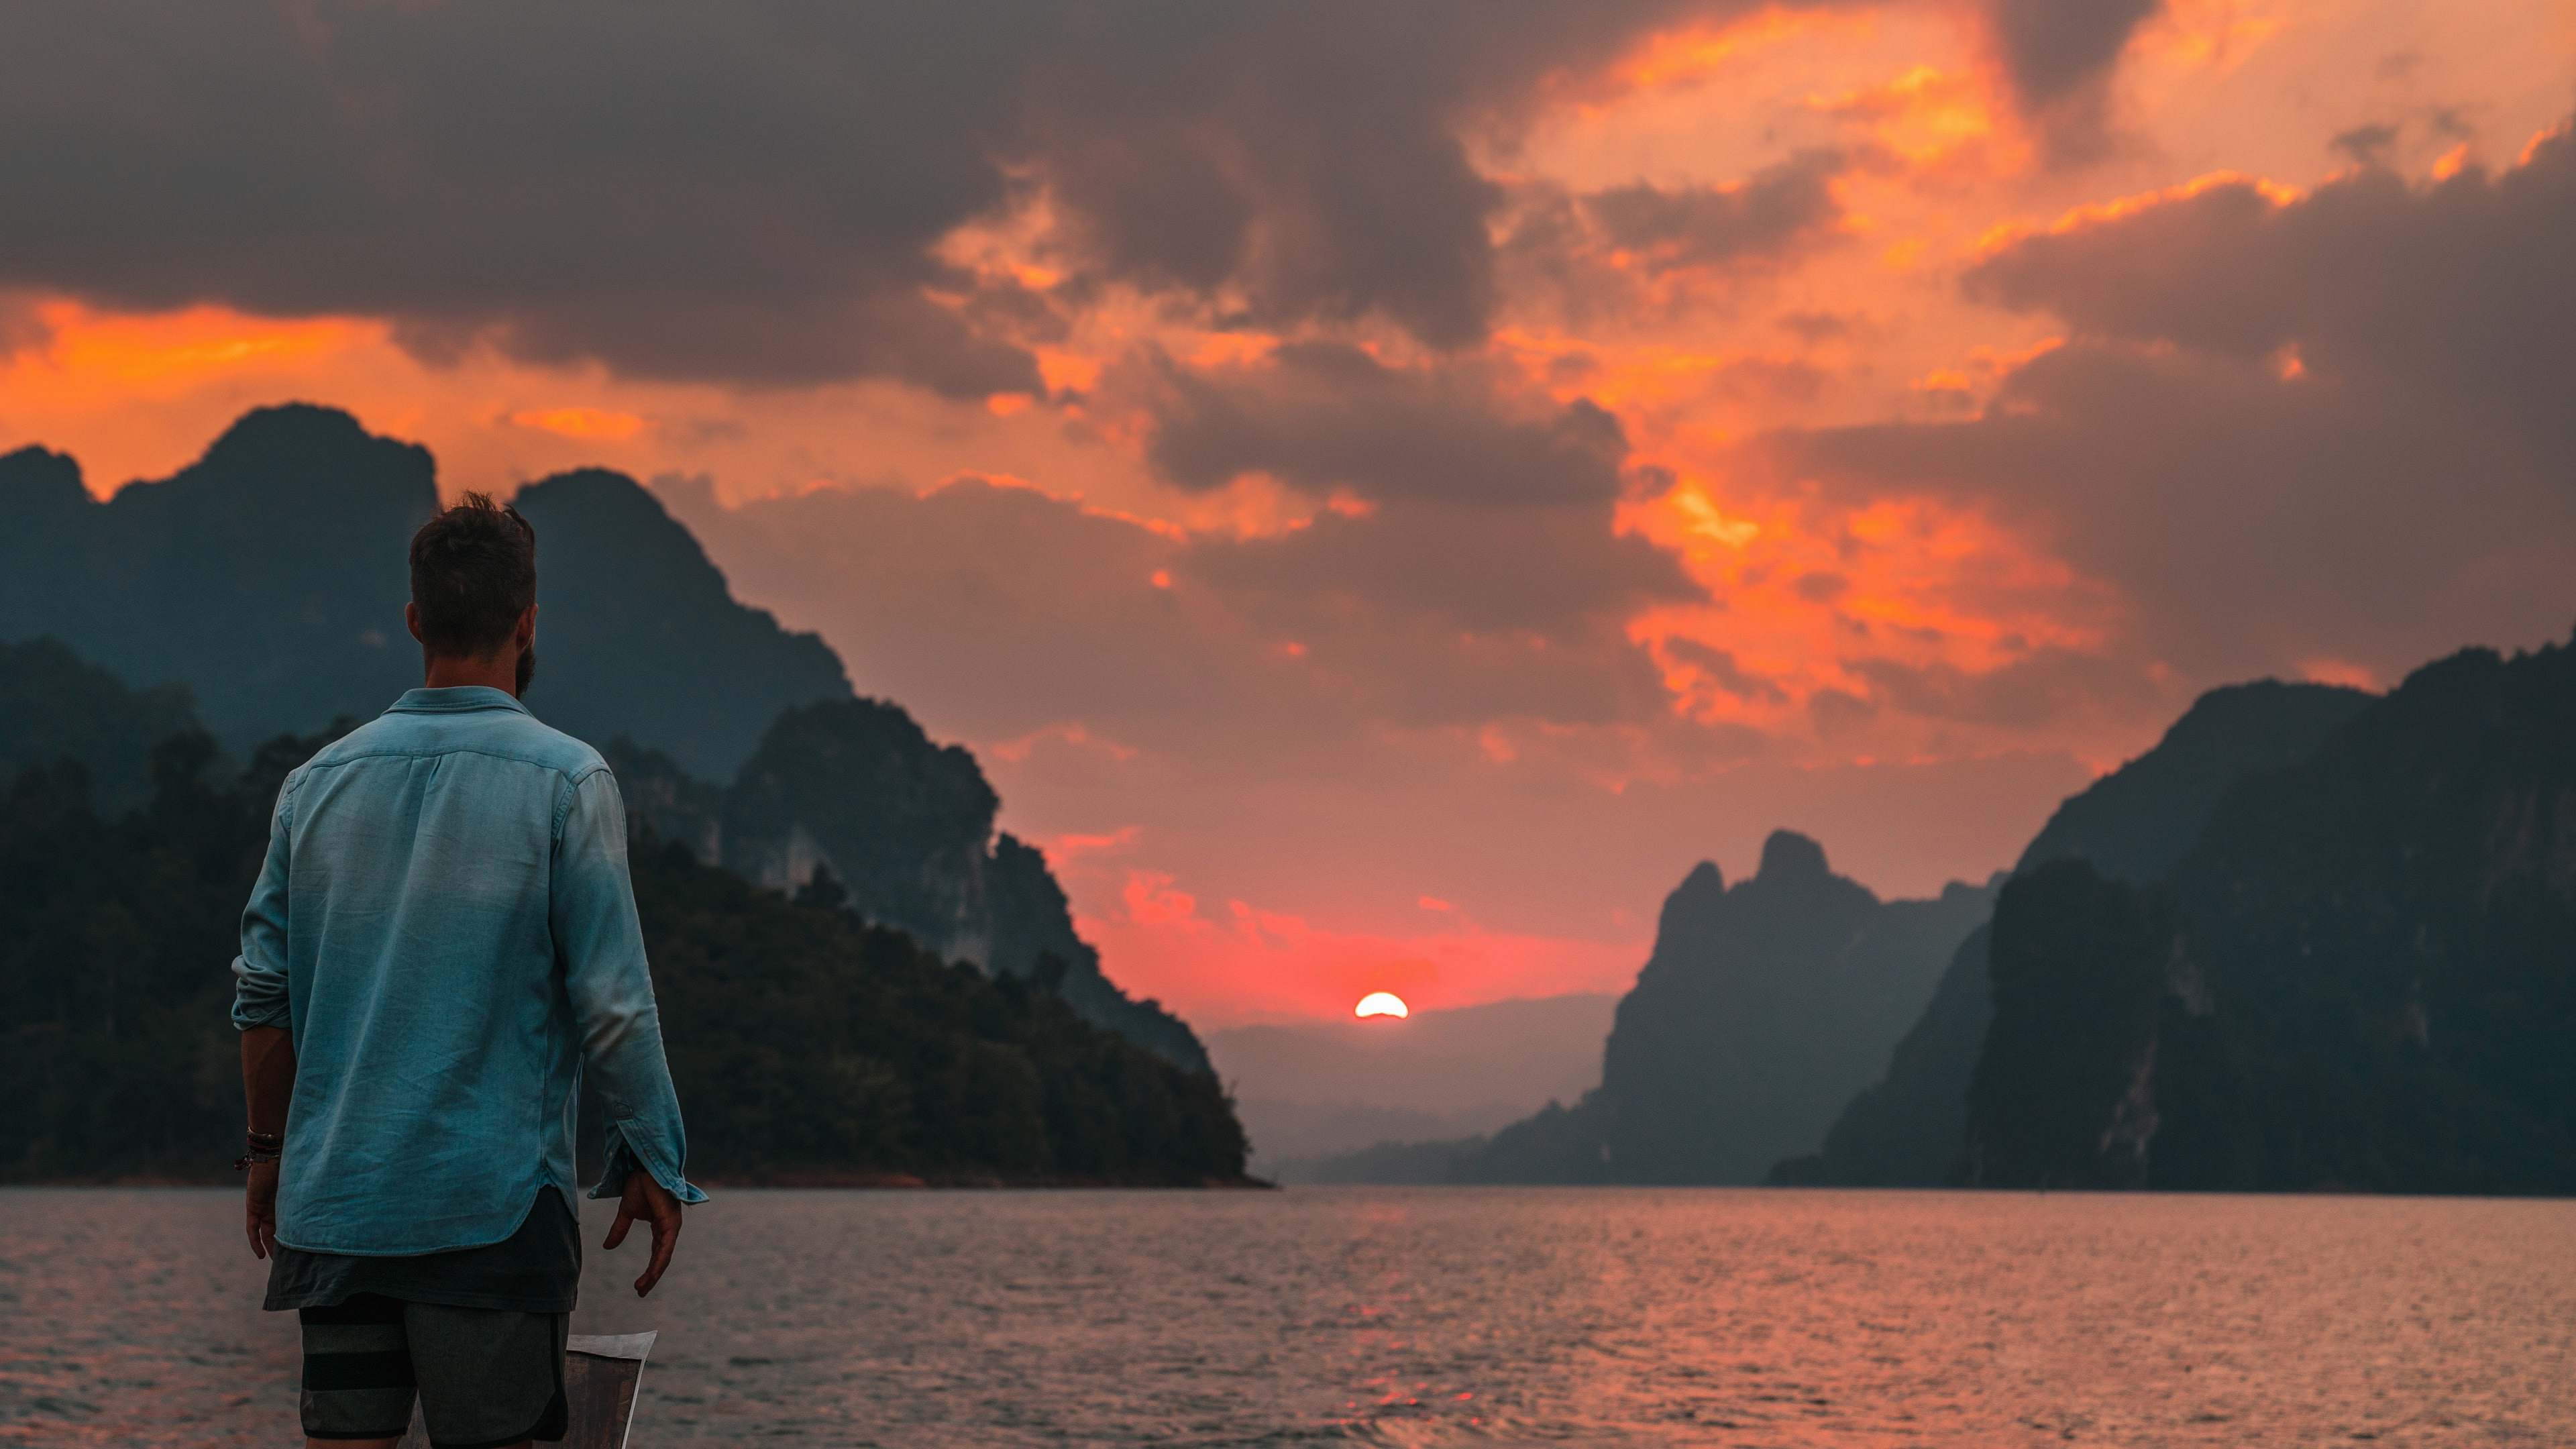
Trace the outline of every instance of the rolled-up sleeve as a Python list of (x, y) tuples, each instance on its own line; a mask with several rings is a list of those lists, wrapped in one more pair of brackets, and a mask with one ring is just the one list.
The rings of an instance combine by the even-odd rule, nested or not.
[(556, 835), (551, 896), (551, 926), (582, 1048), (584, 1073), (606, 1106), (610, 1118), (606, 1169), (590, 1197), (615, 1197), (638, 1165), (685, 1203), (703, 1202), (706, 1195), (685, 1179), (685, 1133), (665, 1054), (627, 861), (625, 816), (614, 778), (604, 767), (594, 767), (571, 782)]
[(263, 1026), (289, 1028), (291, 1018), (287, 961), (291, 821), (290, 816), (295, 776), (283, 783), (272, 814), (270, 838), (262, 869), (244, 911), (240, 928), (240, 953), (231, 965), (236, 984), (231, 1016), (237, 1031)]

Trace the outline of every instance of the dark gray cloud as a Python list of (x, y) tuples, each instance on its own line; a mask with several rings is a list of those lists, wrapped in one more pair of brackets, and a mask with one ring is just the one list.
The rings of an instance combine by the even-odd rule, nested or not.
[(2249, 183), (2228, 183), (2012, 243), (1967, 274), (1972, 297), (2063, 319), (2079, 340), (2014, 372), (1982, 417), (1952, 426), (1887, 426), (1779, 436), (1773, 459), (1839, 490), (1931, 492), (1999, 511), (2128, 602), (2122, 646), (2138, 663), (2167, 662), (2202, 683), (2338, 657), (2393, 671), (2466, 640), (2525, 644), (2563, 631), (2576, 553), (2576, 412), (2566, 405), (2566, 378), (2576, 375), (2576, 275), (2564, 263), (2567, 236), (2576, 235), (2576, 137), (2561, 127), (2501, 173), (2472, 169), (2427, 185), (2370, 167), (2278, 204)]
[(2111, 647), (2135, 668), (2168, 667), (2201, 684), (2295, 668), (2314, 657), (2342, 657), (2393, 669), (2475, 639), (2509, 643), (2562, 631), (2567, 577), (2576, 576), (2576, 497), (2561, 476), (2536, 467), (2527, 441), (2444, 397), (2365, 377), (2282, 379), (2266, 360), (2117, 342), (2075, 342), (2015, 371), (1984, 414), (1964, 423), (1883, 425), (1777, 433), (1753, 445), (1747, 462), (1782, 486), (1809, 484), (1847, 502), (1925, 494), (1992, 514), (2113, 593)]
[(1856, 330), (1853, 318), (1829, 312), (1809, 310), (1782, 314), (1774, 320), (1780, 328), (1810, 345), (1850, 338)]
[(2563, 125), (2500, 174), (2471, 167), (2436, 185), (2418, 185), (2384, 169), (2363, 170), (2278, 206), (2249, 183), (2222, 184), (2102, 222), (2024, 238), (1970, 271), (1969, 295), (2018, 310), (2051, 312), (2086, 335), (2178, 346), (2246, 360), (2293, 348), (2310, 375), (2422, 396), (2391, 400), (2419, 415), (2430, 405), (2460, 409), (2467, 428), (2521, 441), (2544, 469), (2576, 468), (2576, 409), (2567, 405), (2568, 379), (2576, 374), (2576, 269), (2567, 266), (2569, 239), (2576, 236), (2576, 133)]
[(1364, 519), (1325, 514), (1307, 528), (1270, 538), (1175, 537), (1027, 490), (964, 479), (924, 496), (889, 488), (833, 490), (721, 509), (703, 483), (663, 478), (655, 488), (731, 571), (757, 582), (758, 597), (795, 625), (827, 632), (861, 691), (940, 702), (939, 727), (985, 739), (1019, 735), (1054, 720), (1077, 719), (1108, 739), (1158, 750), (1297, 750), (1342, 744), (1379, 726), (1471, 727), (1502, 718), (1565, 724), (1655, 719), (1664, 696), (1650, 659), (1623, 636), (1623, 620), (1645, 603), (1693, 596), (1674, 561), (1640, 540), (1612, 536), (1607, 504), (1496, 510), (1418, 501), (1391, 504)]
[(1310, 627), (1339, 619), (1360, 630), (1391, 617), (1418, 617), (1451, 634), (1502, 634), (1525, 640), (1618, 626), (1646, 604), (1703, 598), (1672, 557), (1638, 537), (1614, 537), (1607, 504), (1565, 504), (1504, 509), (1471, 507), (1443, 501), (1402, 500), (1360, 518), (1325, 512), (1301, 530), (1196, 551), (1188, 568), (1234, 593), (1263, 599), (1269, 617)]
[(1654, 269), (1718, 265), (1753, 256), (1774, 256), (1831, 224), (1840, 214), (1828, 183), (1845, 167), (1847, 157), (1833, 149), (1812, 149), (1764, 169), (1739, 185), (1662, 189), (1641, 182), (1582, 196), (1580, 206), (1612, 244), (1628, 250)]
[[(1016, 4), (696, 6), (671, 1), (210, 6), (171, 0), (34, 0), (1, 13), (0, 212), (11, 220), (0, 285), (68, 290), (109, 305), (158, 307), (211, 300), (270, 314), (357, 312), (393, 318), (404, 343), (436, 358), (481, 340), (538, 360), (597, 359), (628, 375), (774, 383), (889, 375), (957, 396), (1038, 386), (1026, 345), (1054, 328), (1045, 299), (988, 295), (932, 252), (958, 226), (1047, 196), (1068, 300), (1123, 282), (1270, 328), (1383, 317), (1443, 349), (1482, 340), (1499, 291), (1490, 226), (1508, 197), (1470, 162), (1467, 137), (1510, 133), (1554, 82), (1591, 77), (1653, 29), (1749, 12), (1756, 0), (1433, 0)], [(1607, 226), (1684, 265), (1774, 249), (1820, 215), (1821, 161), (1804, 157), (1731, 192), (1628, 187), (1591, 199)], [(2106, 64), (2138, 5), (1990, 0), (2014, 72), (2037, 102)]]
[(1850, 665), (1890, 707), (1935, 720), (2012, 728), (2040, 727), (2090, 716), (2119, 719), (2149, 717), (2169, 705), (2170, 688), (2159, 683), (2133, 659), (2050, 647), (1988, 671), (1970, 671), (1945, 663), (1914, 665), (1888, 659), (1860, 659)]
[(1010, 98), (992, 16), (965, 5), (877, 13), (875, 41), (857, 9), (708, 11), (675, 5), (211, 6), (118, 3), (13, 7), (0, 26), (12, 78), (0, 91), (0, 207), (14, 218), (0, 281), (66, 288), (115, 305), (165, 306), (209, 299), (272, 314), (359, 311), (395, 317), (425, 349), (481, 332), (532, 358), (599, 357), (631, 373), (777, 380), (894, 372), (953, 393), (1035, 385), (1034, 367), (1015, 347), (974, 337), (921, 289), (964, 286), (925, 252), (929, 243), (1004, 196), (991, 154), (1009, 138)]
[(2040, 121), (2051, 152), (2060, 160), (2087, 160), (2104, 148), (2108, 83), (2119, 59), (2138, 28), (2162, 8), (2162, 0), (1985, 0), (1987, 23), (1998, 63), (2027, 113)]
[(1575, 325), (1630, 313), (1646, 301), (1652, 281), (1676, 271), (1759, 272), (1824, 239), (1842, 216), (1830, 183), (1857, 159), (1838, 149), (1805, 149), (1732, 184), (1662, 187), (1644, 181), (1588, 192), (1574, 192), (1549, 183), (1524, 183), (1515, 190), (1499, 258), (1505, 283), (1519, 304), (1550, 301)]
[(1497, 399), (1485, 374), (1473, 367), (1389, 367), (1357, 348), (1333, 343), (1284, 345), (1258, 363), (1236, 368), (1194, 370), (1152, 353), (1133, 360), (1114, 385), (1139, 391), (1157, 418), (1148, 457), (1159, 474), (1185, 489), (1211, 490), (1256, 470), (1318, 495), (1343, 488), (1372, 499), (1432, 498), (1499, 503), (1584, 501), (1603, 506), (1618, 492), (1627, 443), (1617, 419), (1588, 401), (1517, 408)]
[(2138, 27), (2161, 8), (2161, 0), (1989, 0), (1989, 23), (2007, 74), (2025, 100), (2042, 106), (2058, 102), (2098, 80), (2115, 63)]
[(1772, 679), (1745, 670), (1732, 652), (1685, 636), (1672, 636), (1662, 640), (1661, 649), (1671, 660), (1695, 669), (1717, 690), (1747, 702), (1778, 704), (1787, 703), (1787, 692)]
[(629, 374), (780, 381), (881, 373), (959, 394), (1034, 385), (1034, 369), (1007, 327), (985, 332), (922, 294), (973, 290), (928, 250), (959, 224), (1008, 208), (1028, 185), (1050, 189), (1078, 272), (1237, 303), (1264, 324), (1382, 314), (1439, 345), (1478, 339), (1493, 298), (1485, 221), (1499, 194), (1467, 161), (1461, 130), (1515, 110), (1550, 75), (1598, 66), (1675, 13), (1741, 10), (1746, 0), (1622, 0), (1608, 4), (1141, 4), (705, 7), (660, 3), (201, 6), (165, 0), (14, 5), (0, 23), (10, 82), (0, 89), (0, 210), (12, 219), (0, 282), (66, 289), (114, 304), (156, 306), (211, 299), (273, 314), (356, 311), (398, 318), (407, 339), (431, 351), (483, 335), (526, 357), (596, 357)]
[(2328, 148), (2341, 153), (2358, 165), (2383, 165), (2399, 138), (2399, 130), (2392, 125), (2373, 123), (2353, 127), (2337, 134), (2330, 139)]
[(1829, 571), (1811, 571), (1801, 575), (1791, 586), (1800, 597), (1819, 604), (1830, 603), (1849, 591), (1850, 581), (1847, 576)]

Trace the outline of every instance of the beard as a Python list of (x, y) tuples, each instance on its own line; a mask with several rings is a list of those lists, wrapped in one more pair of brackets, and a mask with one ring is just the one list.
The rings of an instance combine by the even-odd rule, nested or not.
[(536, 674), (536, 652), (532, 644), (521, 651), (518, 657), (515, 674), (515, 694), (521, 696), (526, 694)]

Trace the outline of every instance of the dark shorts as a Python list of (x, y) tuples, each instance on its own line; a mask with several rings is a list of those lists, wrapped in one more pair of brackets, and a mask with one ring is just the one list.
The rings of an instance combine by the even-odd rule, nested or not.
[(359, 1295), (336, 1305), (300, 1309), (304, 1356), (301, 1410), (305, 1435), (319, 1441), (400, 1437), (410, 1425), (415, 1397), (435, 1449), (493, 1449), (525, 1439), (560, 1441), (565, 1435), (564, 1350), (569, 1315), (411, 1303), (375, 1295)]

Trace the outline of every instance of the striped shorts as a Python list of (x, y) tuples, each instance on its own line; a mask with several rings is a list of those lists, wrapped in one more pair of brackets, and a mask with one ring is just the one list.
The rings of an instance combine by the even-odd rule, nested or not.
[(420, 1304), (364, 1293), (330, 1306), (299, 1309), (303, 1344), (302, 1423), (307, 1437), (325, 1441), (400, 1437), (410, 1425), (415, 1397), (435, 1449), (495, 1449), (527, 1439), (559, 1442), (565, 1435), (564, 1350), (569, 1315)]

